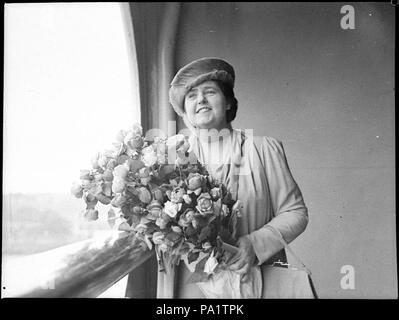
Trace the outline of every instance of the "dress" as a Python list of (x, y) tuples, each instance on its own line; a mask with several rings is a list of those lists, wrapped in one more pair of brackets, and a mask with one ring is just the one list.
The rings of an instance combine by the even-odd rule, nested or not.
[[(279, 260), (286, 263), (286, 257), (283, 246), (274, 232), (263, 226), (270, 225), (277, 229), (288, 243), (292, 241), (305, 230), (308, 222), (308, 213), (301, 192), (293, 178), (287, 163), (282, 143), (272, 137), (257, 137), (240, 130), (234, 129), (230, 133), (225, 132), (222, 139), (205, 140), (196, 136), (191, 136), (190, 140), (193, 150), (201, 161), (212, 159), (217, 144), (223, 150), (221, 162), (209, 165), (208, 170), (213, 177), (224, 182), (228, 188), (234, 191), (234, 179), (238, 177), (238, 186), (236, 197), (242, 201), (243, 205), (242, 216), (239, 227), (239, 235), (248, 235), (253, 246), (259, 265)], [(195, 283), (187, 287), (184, 283), (189, 271), (182, 261), (179, 266), (166, 274), (158, 271), (157, 298), (201, 298), (200, 290), (195, 290)], [(236, 162), (241, 163), (239, 174), (233, 169)]]

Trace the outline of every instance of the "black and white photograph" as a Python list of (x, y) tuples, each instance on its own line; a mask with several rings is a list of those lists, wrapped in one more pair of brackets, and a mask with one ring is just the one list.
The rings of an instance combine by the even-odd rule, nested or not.
[(343, 299), (392, 300), (398, 298), (395, 191), (395, 5), (390, 2), (48, 2), (42, 3), (4, 3), (3, 199), (2, 215), (1, 298), (202, 299), (201, 307), (178, 308), (164, 302), (150, 311), (154, 315), (243, 315), (239, 300), (224, 309), (207, 304), (206, 299)]

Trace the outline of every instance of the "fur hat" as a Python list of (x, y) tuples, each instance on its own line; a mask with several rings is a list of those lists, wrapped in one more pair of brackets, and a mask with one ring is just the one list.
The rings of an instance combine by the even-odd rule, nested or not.
[(213, 80), (219, 80), (234, 88), (235, 74), (233, 67), (227, 62), (218, 58), (212, 58), (206, 57), (194, 61), (188, 64), (179, 70), (173, 79), (169, 91), (169, 100), (178, 115), (182, 116), (184, 112), (184, 99), (186, 94), (194, 87), (206, 81)]

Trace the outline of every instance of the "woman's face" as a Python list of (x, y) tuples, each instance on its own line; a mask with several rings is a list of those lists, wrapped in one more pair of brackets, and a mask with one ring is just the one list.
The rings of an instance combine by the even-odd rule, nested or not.
[(226, 111), (230, 108), (223, 93), (215, 81), (206, 81), (193, 88), (186, 94), (184, 102), (185, 111), (189, 121), (198, 128), (203, 129), (214, 129), (221, 130), (227, 126), (226, 115)]

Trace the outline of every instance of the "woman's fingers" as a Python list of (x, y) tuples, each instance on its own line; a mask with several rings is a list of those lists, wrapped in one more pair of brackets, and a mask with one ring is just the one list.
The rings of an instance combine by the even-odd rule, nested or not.
[(231, 255), (231, 256), (227, 258), (226, 263), (227, 265), (231, 265), (235, 263), (241, 259), (242, 257), (242, 255), (240, 251), (236, 253)]
[(249, 268), (251, 263), (250, 262), (247, 256), (243, 255), (242, 254), (236, 262), (229, 265), (229, 269), (239, 273), (245, 272), (247, 272), (242, 270), (250, 269)]
[(235, 271), (236, 271), (242, 268), (246, 263), (245, 259), (242, 258), (244, 257), (240, 257), (239, 259), (234, 262), (233, 261), (230, 265), (229, 263), (229, 269)]

